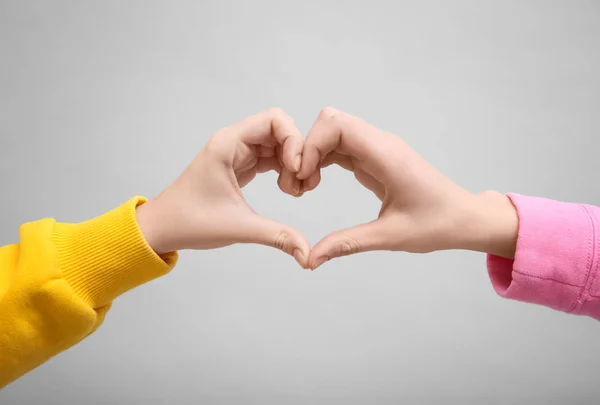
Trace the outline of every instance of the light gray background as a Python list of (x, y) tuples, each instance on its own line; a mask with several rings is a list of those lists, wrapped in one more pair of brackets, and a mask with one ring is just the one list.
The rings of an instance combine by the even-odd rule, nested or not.
[[(283, 107), (306, 133), (321, 108), (330, 104), (396, 133), (449, 176), (472, 191), (494, 189), (600, 205), (598, 148), (600, 143), (600, 3), (591, 1), (464, 1), (458, 2), (334, 1), (1, 1), (0, 11), (0, 244), (18, 242), (18, 224), (48, 216), (74, 223), (102, 213), (138, 194), (152, 197), (176, 177), (215, 130), (272, 106)], [(96, 334), (0, 391), (1, 404), (290, 404), (505, 403), (583, 404), (600, 402), (600, 326), (596, 321), (497, 298), (488, 280), (483, 255), (469, 252), (445, 252), (427, 255), (372, 253), (336, 260), (314, 273), (301, 271), (291, 258), (272, 249), (254, 246), (237, 246), (215, 251), (183, 252), (177, 270), (120, 298)], [(297, 226), (314, 243), (330, 231), (376, 217), (379, 204), (346, 172), (332, 167), (318, 190), (297, 200), (278, 192), (275, 174), (261, 176), (244, 191), (251, 205), (262, 214)]]

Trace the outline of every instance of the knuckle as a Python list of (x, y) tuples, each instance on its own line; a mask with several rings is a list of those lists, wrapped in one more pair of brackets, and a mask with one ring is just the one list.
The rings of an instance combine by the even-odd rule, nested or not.
[(222, 155), (225, 147), (226, 139), (226, 134), (221, 132), (217, 132), (214, 136), (210, 138), (203, 148), (208, 155), (216, 157)]
[(328, 106), (324, 108), (323, 108), (320, 113), (319, 115), (319, 119), (329, 121), (331, 121), (335, 119), (339, 116), (339, 111), (332, 107)]
[(285, 117), (286, 115), (282, 108), (278, 107), (273, 107), (268, 110), (267, 109), (267, 114), (272, 117)]
[(279, 188), (283, 191), (285, 191), (285, 185), (283, 180), (283, 176), (280, 175), (277, 180), (277, 184)]
[(339, 242), (338, 247), (338, 252), (340, 256), (346, 256), (358, 253), (360, 250), (360, 246), (356, 240), (350, 238)]
[(276, 248), (283, 251), (286, 251), (289, 239), (289, 235), (288, 232), (284, 231), (280, 231), (276, 237), (273, 246)]

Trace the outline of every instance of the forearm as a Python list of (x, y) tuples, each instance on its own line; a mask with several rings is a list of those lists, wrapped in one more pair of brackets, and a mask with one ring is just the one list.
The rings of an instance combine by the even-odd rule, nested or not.
[(599, 252), (600, 208), (589, 205), (563, 202), (542, 198), (510, 194), (506, 196), (491, 191), (475, 197), (471, 225), (472, 237), (464, 248), (488, 253), (488, 272), (495, 290), (502, 297), (546, 306), (565, 312), (590, 316), (600, 320), (600, 263)]
[(99, 217), (79, 224), (57, 223), (53, 220), (47, 219), (23, 225), (20, 231), (20, 244), (0, 247), (0, 388), (86, 337), (100, 325), (113, 299), (134, 287), (168, 272), (176, 262), (176, 254), (160, 257), (148, 246), (136, 222), (135, 208), (145, 200), (137, 198)]

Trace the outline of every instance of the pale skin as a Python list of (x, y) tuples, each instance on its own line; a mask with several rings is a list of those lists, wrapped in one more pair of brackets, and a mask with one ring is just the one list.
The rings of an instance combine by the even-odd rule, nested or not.
[[(210, 249), (238, 243), (255, 243), (275, 247), (293, 256), (303, 268), (315, 269), (327, 261), (337, 257), (368, 251), (385, 250), (421, 253), (452, 249), (472, 250), (513, 258), (515, 253), (518, 225), (517, 211), (508, 198), (500, 193), (492, 191), (474, 194), (462, 188), (434, 168), (396, 135), (383, 131), (349, 114), (328, 107), (323, 110), (304, 141), (291, 118), (278, 108), (251, 117), (215, 133), (184, 172), (158, 196), (137, 209), (138, 222), (151, 247), (159, 254), (185, 249)], [(383, 202), (379, 214), (372, 222), (330, 233), (311, 248), (309, 243), (297, 229), (259, 216), (245, 202), (241, 189), (259, 173), (274, 170), (279, 173), (278, 185), (282, 191), (295, 197), (316, 188), (320, 182), (322, 169), (334, 163), (352, 172), (360, 184), (373, 192)]]
[(241, 189), (259, 173), (275, 170), (280, 173), (278, 183), (281, 190), (289, 195), (299, 195), (301, 183), (295, 176), (300, 167), (303, 140), (292, 119), (279, 109), (271, 109), (216, 132), (182, 174), (159, 195), (137, 209), (137, 218), (141, 229), (151, 247), (159, 254), (186, 249), (213, 249), (239, 243), (255, 243), (275, 247), (295, 257), (301, 266), (305, 268), (310, 251), (310, 244), (300, 232), (292, 227), (262, 217), (255, 213), (245, 201)]

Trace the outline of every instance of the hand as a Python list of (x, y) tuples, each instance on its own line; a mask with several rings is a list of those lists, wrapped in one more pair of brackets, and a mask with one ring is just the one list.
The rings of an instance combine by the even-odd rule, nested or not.
[(255, 213), (245, 201), (241, 189), (259, 173), (275, 170), (279, 173), (278, 184), (282, 191), (293, 196), (299, 196), (302, 183), (295, 176), (300, 167), (303, 140), (292, 119), (278, 109), (273, 109), (248, 118), (232, 126), (216, 132), (180, 177), (157, 197), (138, 207), (137, 212), (138, 222), (148, 242), (158, 254), (184, 249), (209, 249), (222, 247), (237, 243), (256, 243), (275, 247), (293, 256), (304, 268), (310, 251), (310, 243), (294, 228), (262, 217)]
[(378, 129), (355, 117), (331, 108), (325, 108), (308, 134), (304, 145), (302, 165), (297, 177), (304, 180), (303, 191), (312, 190), (320, 183), (320, 169), (334, 163), (353, 172), (357, 180), (376, 195), (383, 203), (377, 219), (369, 223), (329, 234), (314, 246), (309, 257), (309, 267), (314, 269), (331, 258), (372, 250), (389, 250), (422, 253), (448, 249), (467, 249), (491, 253), (507, 257), (514, 256), (518, 221), (515, 209), (508, 198), (499, 193), (491, 192), (475, 195), (463, 189), (435, 169), (398, 137), (390, 133)]

